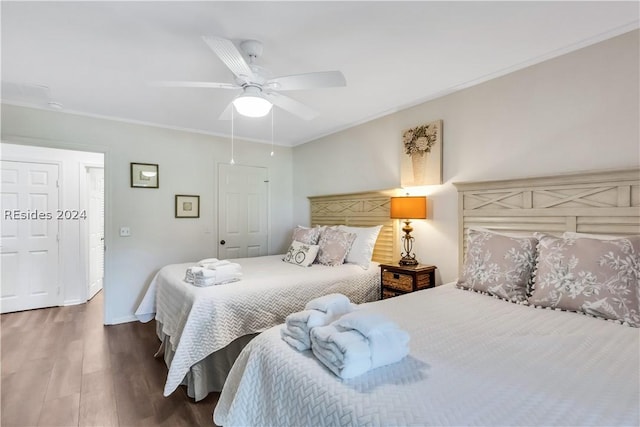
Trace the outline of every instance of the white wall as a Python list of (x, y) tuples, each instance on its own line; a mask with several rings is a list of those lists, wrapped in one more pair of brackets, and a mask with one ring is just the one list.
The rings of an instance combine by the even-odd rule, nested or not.
[[(84, 165), (103, 165), (103, 154), (46, 148), (37, 148), (29, 146), (1, 143), (0, 148), (0, 156), (2, 160), (29, 161), (56, 163), (60, 165), (59, 173), (60, 199), (59, 209), (76, 210), (82, 210), (80, 188), (81, 173), (84, 173)], [(58, 223), (60, 240), (59, 245), (59, 257), (61, 261), (59, 273), (57, 280), (63, 294), (62, 300), (64, 305), (77, 304), (86, 301), (87, 282), (85, 267), (81, 261), (81, 250), (86, 249), (81, 239), (81, 229), (83, 225), (81, 220), (63, 220)]]
[[(119, 323), (131, 320), (148, 284), (158, 269), (167, 264), (190, 261), (217, 255), (217, 164), (230, 160), (230, 143), (228, 139), (180, 131), (50, 111), (3, 105), (2, 112), (2, 140), (6, 142), (62, 148), (105, 152), (105, 243), (107, 247), (105, 261), (105, 323)], [(276, 146), (274, 158), (270, 156), (271, 146), (243, 141), (235, 141), (235, 163), (268, 168), (270, 183), (270, 232), (269, 253), (282, 253), (289, 241), (292, 219), (292, 149)], [(130, 188), (130, 162), (159, 163), (159, 189)], [(174, 194), (200, 194), (201, 210), (199, 219), (174, 219)], [(120, 226), (130, 226), (132, 237), (119, 237)]]
[(639, 103), (639, 30), (609, 40), (470, 88), (302, 145), (294, 148), (294, 222), (307, 223), (309, 217), (307, 196), (395, 188), (400, 186), (401, 133), (403, 129), (438, 119), (443, 119), (443, 157), (444, 185), (410, 189), (411, 194), (428, 194), (430, 198), (429, 220), (414, 221), (415, 253), (421, 262), (438, 266), (438, 279), (444, 283), (457, 279), (457, 194), (452, 182), (534, 176), (585, 170), (636, 167), (640, 165)]

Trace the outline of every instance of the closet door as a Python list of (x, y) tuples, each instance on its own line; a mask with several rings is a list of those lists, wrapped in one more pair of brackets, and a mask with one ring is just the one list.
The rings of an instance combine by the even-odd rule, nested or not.
[(219, 236), (218, 253), (218, 258), (222, 259), (263, 256), (268, 254), (268, 174), (266, 168), (260, 167), (238, 165), (220, 164), (218, 180), (218, 232)]
[(58, 193), (58, 164), (50, 164), (10, 161), (2, 160), (0, 168), (2, 182), (1, 193), (2, 207), (1, 256), (2, 267), (1, 280), (0, 309), (2, 313), (59, 305), (60, 301), (58, 277), (58, 229), (60, 221), (58, 217), (59, 198)]

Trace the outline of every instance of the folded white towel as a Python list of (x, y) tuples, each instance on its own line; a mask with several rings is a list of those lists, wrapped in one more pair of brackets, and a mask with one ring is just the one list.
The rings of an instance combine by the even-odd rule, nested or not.
[(349, 299), (345, 295), (337, 293), (329, 294), (308, 301), (304, 308), (307, 310), (317, 310), (326, 313), (348, 313), (351, 309), (351, 304)]
[(281, 337), (294, 348), (299, 351), (307, 350), (312, 347), (309, 335), (310, 330), (315, 327), (327, 325), (346, 313), (350, 312), (354, 307), (346, 296), (341, 294), (329, 294), (309, 301), (305, 306), (305, 310), (288, 315), (285, 320), (285, 324), (281, 331)]
[(194, 271), (192, 269), (195, 278), (215, 278), (217, 273), (216, 270), (213, 270), (205, 268), (199, 268), (198, 270)]
[(309, 349), (311, 345), (309, 334), (310, 329), (314, 327), (326, 325), (335, 320), (335, 314), (329, 314), (316, 310), (304, 310), (302, 311), (293, 313), (287, 316), (285, 320), (285, 325), (281, 330), (281, 337), (299, 351), (303, 351)]
[(233, 282), (241, 279), (242, 273), (240, 264), (227, 262), (221, 262), (213, 269), (195, 266), (188, 268), (185, 275), (185, 281), (196, 286), (202, 287)]
[(199, 267), (204, 267), (205, 264), (211, 264), (215, 263), (220, 262), (220, 260), (216, 258), (207, 258), (199, 261), (195, 264)]
[(213, 262), (207, 263), (201, 263), (200, 266), (204, 267), (202, 268), (210, 269), (214, 270), (220, 267), (231, 264), (231, 262), (227, 260), (222, 260), (220, 261)]
[(402, 330), (393, 322), (380, 315), (362, 310), (358, 310), (344, 315), (329, 325), (312, 329), (310, 334), (311, 346), (314, 355), (340, 378), (351, 378), (362, 374), (371, 369), (397, 362), (406, 356), (409, 351), (408, 345), (410, 337), (406, 331)]
[(281, 338), (291, 346), (299, 351), (304, 351), (310, 348), (310, 343), (308, 335), (305, 337), (295, 333), (293, 328), (287, 328), (285, 324), (280, 328)]
[(203, 269), (202, 267), (195, 266), (187, 268), (184, 281), (193, 284), (195, 279), (195, 274)]

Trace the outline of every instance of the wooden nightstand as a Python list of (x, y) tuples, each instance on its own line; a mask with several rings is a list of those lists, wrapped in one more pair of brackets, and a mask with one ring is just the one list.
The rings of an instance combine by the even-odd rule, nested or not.
[(435, 286), (435, 266), (420, 265), (414, 266), (408, 266), (381, 264), (381, 283), (382, 299), (385, 299), (423, 289), (431, 288)]

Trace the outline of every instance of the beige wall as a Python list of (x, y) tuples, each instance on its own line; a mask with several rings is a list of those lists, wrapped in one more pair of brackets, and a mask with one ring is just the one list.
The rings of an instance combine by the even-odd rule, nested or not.
[(429, 220), (414, 221), (415, 251), (420, 262), (438, 265), (439, 279), (444, 283), (457, 279), (457, 194), (451, 182), (523, 177), (585, 170), (636, 167), (640, 165), (639, 103), (639, 34), (638, 30), (420, 105), (308, 143), (294, 148), (294, 221), (307, 224), (309, 216), (306, 196), (394, 188), (400, 186), (401, 130), (437, 119), (444, 120), (443, 147), (443, 185), (408, 189), (412, 194), (429, 194), (431, 202)]
[[(271, 233), (270, 254), (285, 251), (292, 225), (309, 223), (308, 196), (400, 187), (401, 129), (437, 119), (444, 119), (444, 185), (407, 190), (415, 194), (429, 194), (431, 202), (428, 221), (414, 221), (415, 251), (422, 262), (438, 265), (438, 278), (444, 283), (457, 278), (457, 195), (451, 182), (528, 176), (594, 169), (640, 166), (639, 103), (639, 31), (635, 31), (482, 84), (290, 149), (276, 146), (276, 157), (269, 157), (270, 145), (241, 142), (236, 143), (235, 162), (269, 168)], [(218, 239), (216, 219), (217, 164), (230, 160), (229, 139), (55, 112), (2, 105), (2, 142), (104, 152), (106, 184), (106, 319), (109, 324), (132, 320), (134, 311), (154, 273), (163, 265), (215, 255)], [(129, 187), (129, 162), (160, 163), (160, 190), (134, 189)], [(174, 194), (200, 194), (202, 217), (198, 220), (176, 220), (173, 216)], [(117, 230), (125, 224), (131, 227), (132, 237), (120, 238)]]
[[(217, 165), (230, 160), (230, 139), (50, 111), (2, 105), (2, 142), (105, 153), (105, 242), (107, 247), (105, 261), (105, 319), (107, 323), (119, 323), (136, 319), (132, 316), (148, 285), (158, 269), (167, 264), (191, 261), (217, 255)], [(236, 141), (234, 157), (236, 164), (267, 167), (270, 181), (270, 235), (269, 250), (271, 254), (284, 252), (290, 235), (292, 188), (291, 148), (276, 147), (274, 157), (270, 157), (271, 145)], [(159, 163), (159, 189), (130, 188), (130, 162)], [(174, 219), (174, 194), (189, 194), (200, 195), (200, 219)], [(120, 226), (130, 226), (132, 237), (119, 237)]]

